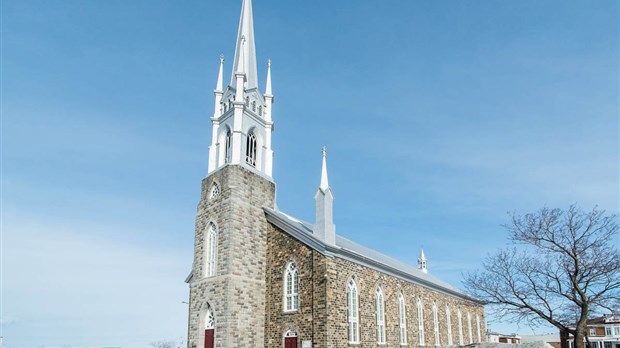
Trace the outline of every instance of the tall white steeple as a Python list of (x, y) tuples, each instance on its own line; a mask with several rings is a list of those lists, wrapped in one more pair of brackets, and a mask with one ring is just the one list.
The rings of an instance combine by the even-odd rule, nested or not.
[(243, 0), (232, 69), (232, 78), (229, 86), (224, 90), (222, 85), (223, 57), (220, 58), (220, 68), (215, 93), (215, 111), (211, 119), (213, 127), (212, 134), (212, 142), (209, 148), (209, 157), (208, 174), (225, 165), (240, 165), (271, 179), (273, 162), (273, 152), (271, 146), (271, 134), (273, 129), (272, 112), (273, 97), (271, 83), (271, 61), (268, 62), (267, 81), (265, 94), (259, 92), (256, 62), (256, 53), (254, 36), (252, 5), (252, 0)]
[(320, 185), (315, 195), (316, 209), (316, 222), (314, 226), (313, 234), (325, 243), (329, 245), (335, 245), (335, 226), (333, 223), (333, 202), (334, 198), (328, 183), (326, 159), (326, 148), (323, 146), (322, 153), (322, 168)]

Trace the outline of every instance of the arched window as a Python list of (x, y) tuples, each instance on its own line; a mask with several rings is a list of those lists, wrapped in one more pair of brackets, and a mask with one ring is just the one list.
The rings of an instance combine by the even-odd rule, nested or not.
[(480, 316), (478, 315), (476, 315), (476, 320), (477, 338), (477, 342), (481, 342), (481, 335), (480, 320)]
[(214, 276), (216, 272), (216, 264), (217, 242), (217, 231), (215, 225), (212, 223), (210, 223), (207, 230), (205, 248), (206, 246), (205, 261), (205, 276), (208, 277)]
[(225, 103), (223, 103), (223, 112), (225, 113), (227, 110), (227, 104)]
[(214, 338), (215, 320), (214, 313), (210, 305), (207, 302), (207, 310), (205, 314), (204, 333), (204, 348), (214, 348)]
[(468, 331), (469, 344), (472, 344), (473, 342), (472, 328), (471, 319), (471, 315), (468, 311), (467, 315), (467, 319)]
[(440, 346), (439, 327), (438, 316), (438, 312), (437, 307), (435, 303), (433, 303), (433, 308), (432, 306), (433, 314), (433, 318), (434, 336), (435, 346)]
[(205, 317), (205, 329), (214, 329), (215, 327), (215, 317), (212, 309), (210, 305), (208, 303), (207, 305), (207, 311)]
[(406, 319), (405, 302), (404, 298), (402, 294), (399, 294), (398, 302), (399, 316), (399, 324), (400, 340), (400, 344), (403, 345), (407, 345)]
[(220, 189), (218, 184), (217, 183), (213, 183), (209, 196), (210, 200), (211, 199), (218, 197), (220, 193)]
[(424, 327), (423, 306), (420, 298), (418, 298), (417, 302), (418, 320), (419, 340), (419, 345), (421, 346), (425, 345), (424, 328)]
[(228, 129), (225, 140), (225, 163), (230, 163), (232, 158), (232, 132)]
[(458, 309), (457, 316), (458, 322), (459, 340), (459, 345), (463, 345), (464, 343), (463, 335), (462, 322), (462, 314), (460, 309)]
[(287, 265), (285, 272), (284, 283), (284, 311), (294, 311), (298, 310), (299, 296), (298, 298), (299, 284), (298, 285), (299, 278), (298, 273), (298, 269), (295, 263), (292, 262)]
[(250, 103), (249, 101), (249, 97), (246, 97), (245, 104), (246, 107), (249, 107)]
[(255, 112), (256, 112), (256, 101), (252, 101), (252, 111)]
[(257, 143), (256, 137), (254, 133), (254, 131), (250, 131), (247, 136), (246, 151), (246, 162), (252, 166), (256, 166)]
[(451, 313), (449, 305), (446, 305), (446, 316), (447, 336), (447, 343), (448, 345), (452, 345), (453, 343), (452, 337), (451, 318)]
[(349, 343), (359, 343), (359, 336), (358, 313), (358, 290), (356, 284), (352, 278), (347, 285), (347, 293), (348, 315), (348, 335)]
[(262, 116), (263, 114), (263, 107), (261, 106), (258, 107), (258, 112), (259, 116)]
[(385, 343), (385, 315), (384, 298), (382, 290), (379, 286), (376, 290), (376, 313), (377, 335), (377, 343), (381, 344)]

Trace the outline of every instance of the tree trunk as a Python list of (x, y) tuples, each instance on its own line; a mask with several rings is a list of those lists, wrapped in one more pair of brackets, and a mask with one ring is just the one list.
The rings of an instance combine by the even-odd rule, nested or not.
[(574, 348), (586, 348), (585, 345), (584, 338), (586, 337), (586, 333), (587, 325), (586, 326), (587, 319), (580, 319), (577, 324), (574, 337)]

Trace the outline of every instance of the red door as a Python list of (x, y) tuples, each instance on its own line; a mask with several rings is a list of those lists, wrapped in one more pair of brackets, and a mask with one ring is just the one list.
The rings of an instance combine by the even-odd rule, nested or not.
[(206, 329), (205, 332), (205, 339), (204, 348), (214, 348), (214, 329)]
[(283, 348), (297, 348), (297, 337), (285, 337), (285, 347)]

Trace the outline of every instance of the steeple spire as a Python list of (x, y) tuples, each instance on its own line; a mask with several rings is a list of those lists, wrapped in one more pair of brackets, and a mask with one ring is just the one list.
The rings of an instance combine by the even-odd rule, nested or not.
[(323, 146), (322, 151), (322, 169), (320, 187), (321, 190), (326, 191), (329, 187), (327, 171), (326, 160), (326, 153), (327, 151), (325, 146)]
[(336, 236), (335, 231), (336, 228), (333, 222), (333, 202), (334, 198), (328, 183), (326, 164), (326, 149), (325, 145), (322, 149), (322, 172), (320, 185), (315, 195), (316, 211), (316, 221), (313, 233), (318, 239), (329, 245), (335, 245)]
[(255, 44), (254, 37), (253, 18), (252, 9), (252, 0), (243, 0), (239, 26), (234, 60), (233, 63), (233, 72), (231, 80), (231, 87), (238, 88), (235, 73), (240, 72), (245, 72), (247, 81), (245, 89), (257, 88), (258, 85)]

